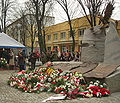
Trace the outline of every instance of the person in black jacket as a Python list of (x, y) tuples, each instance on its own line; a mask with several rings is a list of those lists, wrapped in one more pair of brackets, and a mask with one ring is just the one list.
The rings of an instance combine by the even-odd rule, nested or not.
[(21, 50), (23, 51), (19, 51), (18, 56), (18, 63), (20, 70), (21, 71), (26, 69), (25, 65), (26, 67), (26, 55), (25, 50)]
[(35, 68), (36, 63), (36, 59), (38, 59), (37, 55), (34, 51), (32, 54), (31, 52), (30, 58), (31, 66), (31, 70), (34, 70)]

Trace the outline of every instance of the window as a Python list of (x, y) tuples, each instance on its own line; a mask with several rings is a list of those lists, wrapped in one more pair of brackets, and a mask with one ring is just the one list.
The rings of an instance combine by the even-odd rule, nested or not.
[(58, 33), (54, 34), (54, 40), (58, 40), (58, 34), (56, 34)]
[[(69, 32), (69, 37), (72, 37), (71, 33), (70, 35), (70, 30)], [(73, 30), (74, 35), (75, 37), (75, 30)]]
[(79, 29), (79, 36), (85, 35), (84, 34), (84, 32), (85, 28), (81, 28), (83, 29)]
[(50, 51), (51, 51), (51, 47), (47, 47), (47, 50)]
[(51, 35), (49, 35), (47, 37), (49, 42), (50, 40), (51, 42)]
[(66, 32), (61, 32), (61, 34), (60, 38), (62, 39), (66, 39)]
[(59, 50), (57, 49), (58, 47), (57, 46), (53, 46), (54, 51), (55, 51)]

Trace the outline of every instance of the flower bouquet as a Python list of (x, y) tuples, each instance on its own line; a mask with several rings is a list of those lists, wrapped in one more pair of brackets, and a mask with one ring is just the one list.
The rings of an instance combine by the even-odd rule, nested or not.
[(102, 85), (98, 81), (89, 83), (89, 85), (88, 86), (84, 79), (82, 75), (83, 74), (81, 74), (77, 72), (63, 72), (62, 70), (58, 69), (59, 70), (54, 70), (54, 68), (46, 67), (47, 68), (42, 68), (36, 69), (32, 71), (24, 71), (18, 72), (18, 73), (13, 75), (9, 78), (8, 83), (9, 85), (18, 89), (24, 92), (33, 93), (48, 92), (52, 92), (58, 94), (63, 94), (61, 95), (66, 96), (67, 99), (73, 99), (79, 97), (99, 97), (108, 95), (111, 93), (105, 88), (106, 84)]
[(7, 62), (5, 58), (0, 58), (0, 68), (4, 68), (2, 69), (7, 68)]
[(98, 97), (109, 96), (110, 95), (110, 91), (107, 90), (107, 85), (104, 83), (99, 83), (101, 82), (97, 80), (93, 82), (93, 81), (90, 82), (85, 91), (86, 92), (79, 93), (82, 94), (83, 97)]

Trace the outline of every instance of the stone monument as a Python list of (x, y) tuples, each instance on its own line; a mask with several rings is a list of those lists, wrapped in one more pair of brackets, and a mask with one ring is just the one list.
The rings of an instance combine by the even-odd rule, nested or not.
[(87, 44), (89, 45), (86, 47), (83, 46), (82, 49), (81, 57), (81, 61), (86, 62), (92, 62), (96, 63), (103, 62), (104, 60), (104, 50), (105, 36), (105, 31), (106, 30), (102, 29), (102, 27), (98, 25), (91, 29), (92, 28), (88, 29), (85, 30), (82, 42), (82, 45)]

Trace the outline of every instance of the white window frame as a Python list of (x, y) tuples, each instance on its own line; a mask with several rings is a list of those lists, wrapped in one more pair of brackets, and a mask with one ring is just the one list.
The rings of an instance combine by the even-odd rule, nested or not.
[(79, 33), (79, 37), (84, 35), (84, 32), (86, 28), (80, 28), (78, 32)]
[[(58, 40), (58, 33), (54, 33), (53, 35), (54, 41)], [(56, 36), (55, 37), (55, 35), (56, 35)]]
[(66, 32), (61, 32), (60, 35), (60, 39), (63, 39), (61, 40), (66, 39)]

